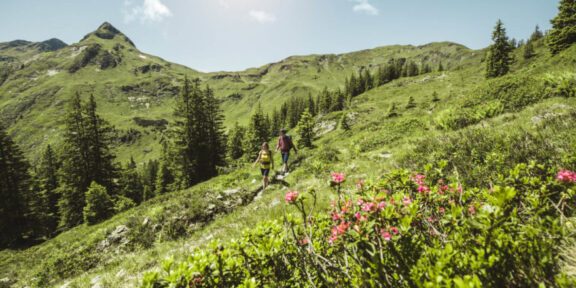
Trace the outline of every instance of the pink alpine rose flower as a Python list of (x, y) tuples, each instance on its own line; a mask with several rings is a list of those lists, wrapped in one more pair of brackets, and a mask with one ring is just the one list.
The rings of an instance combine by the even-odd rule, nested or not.
[(385, 202), (380, 202), (378, 205), (379, 209), (384, 210), (386, 206), (387, 206)]
[(409, 205), (412, 203), (412, 199), (408, 198), (409, 197), (404, 197), (403, 200), (404, 205), (408, 206)]
[(397, 228), (393, 227), (391, 227), (390, 230), (394, 235), (398, 235), (399, 231)]
[(298, 192), (296, 191), (288, 191), (285, 197), (285, 201), (288, 203), (292, 203), (296, 200), (298, 196)]
[(391, 241), (391, 237), (392, 235), (390, 233), (383, 229), (382, 231), (381, 229), (381, 235), (385, 241)]
[(560, 172), (559, 172), (556, 179), (560, 182), (566, 183), (575, 182), (576, 182), (576, 173), (569, 170), (565, 170)]
[(343, 173), (332, 173), (332, 177), (334, 182), (339, 183), (343, 182), (344, 180), (344, 178), (345, 174)]
[(364, 204), (363, 204), (361, 208), (364, 212), (371, 212), (377, 210), (376, 204), (374, 203), (369, 202)]
[(469, 206), (469, 211), (471, 214), (475, 214), (476, 212), (474, 208), (474, 206)]
[(444, 208), (440, 208), (439, 210), (439, 214), (443, 214), (445, 211), (445, 209)]

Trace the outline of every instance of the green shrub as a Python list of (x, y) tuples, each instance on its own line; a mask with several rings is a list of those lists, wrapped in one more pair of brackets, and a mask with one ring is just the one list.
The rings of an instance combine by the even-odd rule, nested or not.
[[(555, 179), (556, 171), (551, 173), (535, 163), (519, 165), (494, 179), (494, 185), (489, 188), (463, 188), (457, 183), (398, 170), (383, 176), (375, 183), (359, 182), (356, 194), (342, 193), (343, 175), (335, 174), (331, 185), (336, 188), (338, 195), (329, 214), (313, 215), (317, 194), (311, 188), (306, 194), (288, 190), (285, 201), (296, 209), (300, 217), (291, 214), (285, 215), (284, 226), (276, 222), (263, 222), (255, 228), (245, 232), (240, 240), (223, 243), (213, 242), (208, 250), (196, 250), (184, 263), (177, 263), (171, 258), (164, 261), (161, 272), (149, 272), (143, 277), (142, 287), (527, 287), (567, 285), (574, 282), (562, 275), (559, 263), (559, 248), (566, 234), (566, 226), (561, 224), (561, 216), (565, 213), (570, 214), (575, 203), (576, 179), (561, 182)], [(567, 204), (558, 209), (560, 201)]]

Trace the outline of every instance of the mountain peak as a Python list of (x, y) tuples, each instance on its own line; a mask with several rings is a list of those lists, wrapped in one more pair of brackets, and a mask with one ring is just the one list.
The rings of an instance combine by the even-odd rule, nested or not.
[(122, 40), (128, 43), (132, 46), (135, 47), (134, 43), (125, 35), (111, 24), (109, 22), (105, 22), (99, 26), (98, 29), (93, 32), (86, 35), (80, 42), (87, 40), (90, 36), (94, 36), (101, 39), (110, 40), (114, 39), (121, 40)]

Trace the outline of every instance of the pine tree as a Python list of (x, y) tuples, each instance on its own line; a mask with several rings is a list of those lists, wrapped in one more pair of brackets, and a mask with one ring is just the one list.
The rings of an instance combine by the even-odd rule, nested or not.
[(576, 40), (576, 0), (561, 0), (560, 3), (558, 15), (553, 19), (551, 21), (553, 29), (550, 32), (548, 36), (548, 45), (552, 54), (556, 54), (570, 47)]
[(2, 123), (0, 121), (0, 220), (0, 248), (6, 247), (14, 243), (19, 239), (26, 230), (27, 222), (25, 217), (27, 213), (26, 206), (28, 199), (28, 190), (30, 183), (30, 176), (28, 172), (29, 166), (18, 146), (13, 141), (8, 135)]
[(306, 109), (302, 115), (297, 127), (298, 132), (300, 137), (299, 146), (312, 147), (312, 141), (314, 137), (314, 124), (315, 126), (314, 120), (310, 112)]
[(244, 153), (243, 147), (244, 143), (245, 129), (244, 127), (240, 126), (238, 122), (236, 122), (233, 128), (230, 132), (228, 139), (228, 155), (232, 160), (236, 160), (242, 157)]
[[(343, 110), (346, 106), (346, 97), (344, 93), (339, 89), (335, 92), (331, 94), (333, 94), (332, 105), (330, 111), (339, 111)], [(313, 114), (311, 113), (310, 113), (311, 115)]]
[[(328, 91), (327, 87), (324, 87), (319, 96), (318, 104), (320, 113), (326, 113), (330, 112), (332, 104), (332, 98), (330, 94), (332, 94)], [(351, 79), (352, 82), (352, 79), (356, 79), (353, 76)]]
[(536, 41), (544, 37), (543, 33), (540, 29), (538, 25), (536, 25), (535, 30), (531, 35), (529, 39), (529, 41)]
[(38, 205), (43, 207), (37, 209), (43, 211), (36, 213), (37, 217), (43, 219), (37, 221), (41, 223), (43, 232), (41, 232), (42, 236), (50, 236), (56, 229), (58, 225), (59, 217), (58, 207), (59, 195), (57, 192), (58, 184), (58, 170), (60, 166), (55, 153), (49, 144), (48, 144), (41, 157), (37, 173), (38, 181)]
[[(207, 86), (204, 92), (205, 96), (207, 117), (206, 121), (208, 146), (207, 148), (207, 152), (209, 156), (207, 163), (201, 165), (205, 173), (203, 180), (216, 176), (218, 174), (217, 167), (225, 165), (227, 142), (226, 135), (224, 131), (224, 117), (218, 101), (214, 96), (214, 91)], [(270, 121), (268, 117), (268, 128), (270, 125)]]
[(348, 116), (346, 112), (343, 112), (339, 122), (339, 127), (341, 130), (348, 131), (350, 130), (350, 127), (348, 121)]
[(512, 49), (506, 35), (506, 31), (502, 23), (499, 19), (493, 31), (492, 40), (495, 42), (489, 47), (489, 51), (486, 60), (486, 78), (492, 78), (502, 76), (507, 74), (509, 70), (512, 60), (510, 53)]
[(144, 164), (142, 171), (143, 171), (142, 177), (143, 191), (143, 201), (147, 200), (153, 197), (154, 195), (156, 179), (158, 174), (158, 170), (159, 160), (150, 160)]
[(308, 93), (306, 109), (307, 107), (313, 117), (317, 115), (317, 110), (316, 104), (314, 101), (311, 93)]
[(405, 107), (406, 109), (410, 109), (416, 107), (415, 101), (413, 97), (414, 96), (409, 96), (407, 103)]
[(64, 136), (62, 155), (63, 162), (59, 172), (61, 176), (61, 182), (57, 192), (61, 195), (59, 202), (60, 226), (65, 229), (70, 228), (83, 222), (83, 208), (85, 204), (85, 193), (92, 182), (102, 185), (112, 192), (116, 189), (113, 180), (116, 176), (116, 169), (113, 164), (114, 156), (109, 150), (110, 140), (109, 136), (110, 126), (96, 114), (96, 104), (93, 96), (91, 96), (89, 102), (84, 106), (77, 92), (71, 99), (65, 119), (66, 128)]
[(250, 159), (256, 159), (257, 153), (260, 150), (262, 143), (268, 141), (268, 133), (267, 128), (264, 121), (265, 120), (260, 103), (256, 108), (249, 121), (248, 127), (246, 133), (245, 140), (246, 138), (246, 145), (244, 148), (245, 153), (249, 155)]
[(138, 172), (136, 163), (132, 157), (126, 165), (121, 174), (118, 185), (120, 190), (120, 195), (127, 198), (131, 199), (134, 203), (138, 204), (142, 202), (144, 198), (143, 187), (142, 181)]
[(106, 219), (112, 215), (113, 209), (113, 203), (111, 199), (104, 186), (100, 185), (95, 182), (92, 182), (85, 194), (86, 205), (83, 209), (83, 214), (84, 222), (90, 225), (94, 224)]
[(445, 71), (444, 70), (444, 67), (442, 63), (443, 62), (439, 62), (438, 66), (438, 70), (436, 71), (441, 72)]
[(531, 40), (530, 40), (525, 44), (524, 48), (523, 57), (524, 59), (528, 59), (534, 57), (535, 55), (535, 53), (533, 45)]

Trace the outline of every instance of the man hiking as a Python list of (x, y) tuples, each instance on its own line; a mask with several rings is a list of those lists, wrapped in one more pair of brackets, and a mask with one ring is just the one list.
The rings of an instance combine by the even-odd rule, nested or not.
[(278, 143), (276, 147), (275, 152), (278, 152), (279, 148), (281, 151), (283, 164), (283, 168), (282, 173), (284, 174), (288, 172), (288, 159), (290, 154), (290, 150), (293, 149), (297, 154), (297, 150), (295, 146), (292, 141), (291, 137), (288, 135), (286, 135), (286, 131), (285, 129), (281, 129), (279, 133)]

